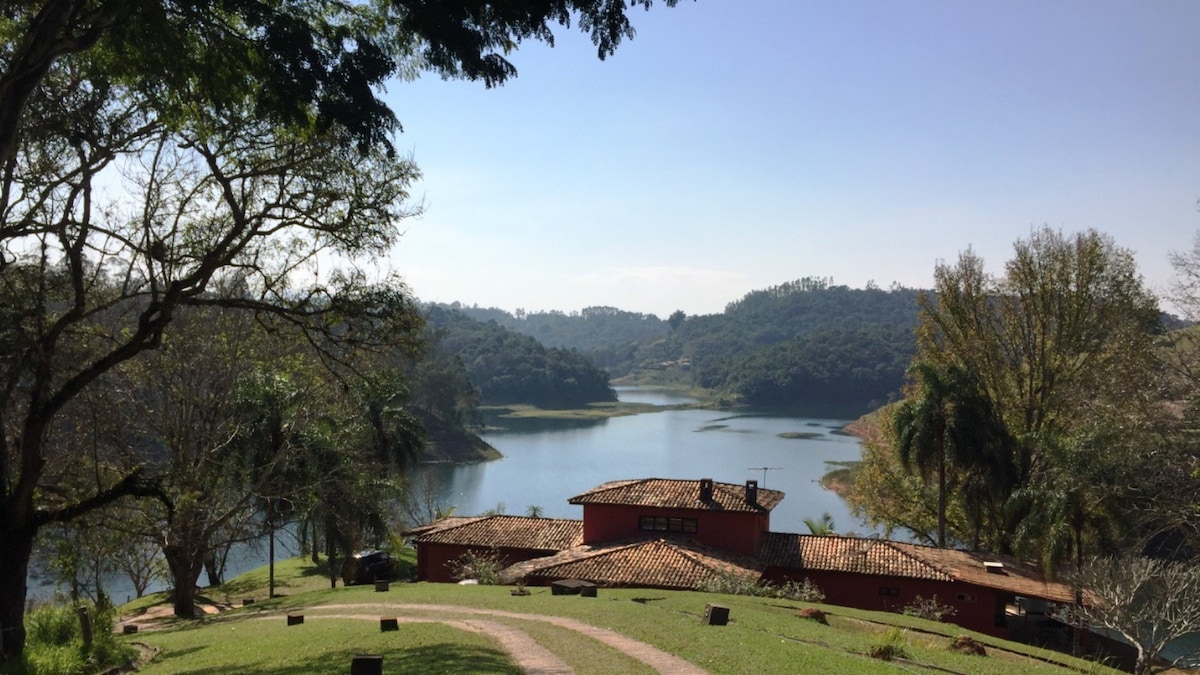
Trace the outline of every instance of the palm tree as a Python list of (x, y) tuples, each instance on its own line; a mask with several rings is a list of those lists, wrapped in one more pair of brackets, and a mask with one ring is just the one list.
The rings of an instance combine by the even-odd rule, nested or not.
[(1039, 444), (1050, 461), (1021, 489), (1013, 493), (1012, 505), (1025, 515), (1014, 532), (1021, 551), (1037, 554), (1047, 575), (1054, 576), (1061, 561), (1072, 560), (1077, 573), (1083, 568), (1088, 543), (1096, 551), (1102, 552), (1110, 549), (1120, 530), (1121, 485), (1126, 482), (1095, 438), (1075, 439), (1044, 437)]
[(897, 405), (891, 424), (898, 457), (907, 470), (918, 472), (926, 482), (937, 480), (937, 545), (945, 548), (947, 524), (946, 513), (950, 474), (953, 469), (965, 474), (973, 496), (967, 508), (978, 544), (987, 500), (981, 499), (987, 493), (1004, 489), (1009, 479), (1006, 434), (1003, 426), (975, 377), (970, 371), (955, 365), (940, 367), (925, 361), (917, 361), (908, 370), (914, 386), (909, 396)]
[(818, 536), (831, 536), (835, 534), (833, 518), (829, 512), (824, 512), (819, 519), (805, 518), (803, 520), (811, 535)]

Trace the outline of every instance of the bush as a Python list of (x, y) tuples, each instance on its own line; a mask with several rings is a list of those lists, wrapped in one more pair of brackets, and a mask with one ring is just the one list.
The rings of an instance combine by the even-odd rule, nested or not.
[(732, 575), (722, 575), (699, 585), (698, 590), (704, 592), (784, 599), (803, 602), (822, 602), (825, 596), (821, 590), (809, 580), (805, 579), (801, 582), (789, 581), (781, 586), (768, 583), (760, 583), (749, 578)]
[(904, 607), (902, 611), (903, 615), (941, 622), (956, 614), (956, 609), (950, 605), (939, 604), (936, 594), (927, 599), (919, 595), (915, 597), (914, 601)]
[(824, 601), (825, 597), (823, 591), (807, 578), (801, 582), (789, 581), (778, 589), (778, 593), (773, 597), (803, 602), (819, 603)]
[(469, 551), (461, 556), (458, 560), (449, 563), (454, 578), (461, 581), (466, 580), (474, 580), (483, 585), (495, 585), (500, 583), (499, 572), (507, 566), (506, 561), (500, 556), (498, 552), (494, 551), (482, 552)]
[(873, 658), (889, 661), (893, 659), (905, 659), (909, 658), (907, 651), (907, 639), (903, 631), (895, 627), (891, 627), (882, 634), (881, 639), (870, 647), (868, 654)]
[(104, 602), (99, 606), (85, 605), (92, 619), (93, 639), (90, 647), (85, 647), (83, 643), (77, 609), (69, 604), (48, 604), (35, 607), (26, 614), (27, 639), (23, 663), (12, 671), (24, 675), (52, 674), (57, 675), (85, 675), (123, 664), (136, 656), (136, 649), (119, 642), (111, 629), (114, 619), (114, 610)]

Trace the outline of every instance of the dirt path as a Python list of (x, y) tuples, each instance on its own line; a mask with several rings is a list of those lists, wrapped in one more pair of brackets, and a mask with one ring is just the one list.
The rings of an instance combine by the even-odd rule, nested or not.
[(326, 614), (324, 610), (346, 610), (357, 612), (367, 609), (376, 609), (397, 614), (402, 611), (421, 612), (421, 616), (397, 617), (402, 622), (437, 621), (467, 630), (484, 633), (496, 639), (520, 666), (529, 674), (547, 674), (573, 673), (571, 667), (517, 628), (502, 623), (476, 619), (458, 619), (451, 615), (485, 616), (544, 622), (590, 637), (649, 666), (658, 672), (671, 675), (705, 675), (706, 671), (682, 659), (646, 643), (633, 639), (611, 630), (596, 627), (571, 618), (447, 605), (368, 603), (369, 604), (326, 605), (308, 608), (308, 616), (321, 617), (378, 620), (380, 615), (344, 614)]
[[(435, 622), (442, 623), (457, 629), (485, 635), (497, 641), (516, 663), (529, 675), (570, 675), (575, 672), (568, 664), (557, 657), (554, 653), (543, 647), (521, 630), (503, 623), (484, 620), (459, 620), (440, 617), (396, 617), (399, 623), (424, 623)], [(348, 614), (321, 614), (307, 614), (305, 618), (322, 619), (339, 619), (379, 621), (380, 615)], [(362, 606), (349, 605), (340, 607), (354, 609)], [(268, 617), (275, 621), (279, 617)]]

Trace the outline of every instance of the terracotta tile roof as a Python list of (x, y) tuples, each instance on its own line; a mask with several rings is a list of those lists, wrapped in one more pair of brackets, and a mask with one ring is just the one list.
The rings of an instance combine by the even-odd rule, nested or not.
[(558, 551), (576, 546), (582, 542), (583, 526), (580, 520), (537, 518), (503, 515), (466, 519), (466, 522), (430, 530), (416, 538), (417, 543), (451, 544), (490, 547), (522, 548), (535, 550)]
[[(907, 547), (931, 563), (949, 571), (958, 581), (1008, 591), (1018, 595), (1041, 598), (1057, 602), (1070, 603), (1075, 599), (1072, 589), (1067, 584), (1046, 581), (1037, 565), (1011, 557), (992, 554), (937, 548), (912, 544), (897, 544), (903, 547)], [(984, 562), (1001, 564), (997, 572), (988, 572)]]
[(664, 479), (653, 478), (608, 482), (569, 499), (570, 504), (595, 504), (749, 512), (771, 511), (785, 496), (783, 492), (758, 487), (756, 505), (746, 503), (746, 485), (714, 482), (711, 499), (701, 501), (700, 496), (700, 480)]
[(788, 568), (873, 574), (950, 582), (954, 578), (937, 567), (896, 547), (894, 542), (877, 539), (866, 539), (831, 536), (818, 536), (778, 533), (767, 533), (760, 552), (760, 557), (764, 564)]
[[(789, 568), (869, 574), (941, 581), (957, 581), (1060, 602), (1070, 602), (1073, 598), (1071, 589), (1065, 584), (1046, 582), (1034, 565), (1003, 556), (932, 547), (888, 540), (778, 533), (767, 533), (759, 556), (764, 565)], [(983, 562), (1001, 563), (1001, 573), (988, 572)]]
[(483, 516), (466, 517), (464, 516), (452, 516), (439, 519), (427, 524), (417, 526), (404, 530), (401, 534), (401, 536), (412, 538), (421, 536), (430, 532), (450, 527), (455, 527), (470, 522), (480, 520)]
[(630, 541), (602, 546), (580, 546), (554, 556), (534, 559), (513, 565), (502, 572), (501, 578), (508, 583), (525, 580), (581, 579), (608, 586), (646, 587), (692, 589), (721, 576), (734, 575), (757, 581), (763, 569), (755, 560), (688, 541), (660, 539)]

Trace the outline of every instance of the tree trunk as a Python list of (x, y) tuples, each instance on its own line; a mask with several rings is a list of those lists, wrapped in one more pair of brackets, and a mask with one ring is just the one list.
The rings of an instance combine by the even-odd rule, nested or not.
[(946, 548), (946, 499), (947, 485), (944, 446), (939, 442), (936, 447), (938, 467), (937, 469), (939, 482), (937, 502), (937, 544), (938, 548)]
[(273, 519), (269, 522), (269, 589), (268, 598), (275, 598), (275, 529)]
[(1134, 668), (1135, 675), (1147, 675), (1150, 671), (1151, 661), (1148, 657), (1146, 652), (1139, 644), (1137, 647), (1137, 657)]
[(8, 504), (3, 504), (0, 520), (0, 586), (0, 666), (17, 661), (23, 651), (26, 635), (23, 621), (26, 599), (28, 566), (36, 533), (33, 528), (22, 528), (8, 522)]
[(326, 522), (327, 529), (326, 534), (326, 550), (329, 569), (331, 588), (336, 588), (337, 573), (336, 566), (336, 547), (335, 538), (332, 531), (334, 526), (331, 517)]
[(216, 554), (211, 554), (204, 559), (204, 570), (207, 576), (210, 586), (217, 586), (223, 583), (221, 571), (217, 563)]
[(163, 550), (173, 582), (172, 597), (174, 616), (192, 619), (195, 615), (196, 584), (204, 566), (204, 556), (196, 552), (196, 547), (185, 544), (166, 545)]
[(309, 524), (311, 528), (312, 543), (311, 554), (311, 560), (314, 565), (319, 564), (319, 529), (316, 521), (312, 520)]

